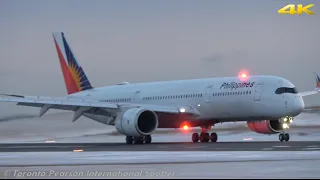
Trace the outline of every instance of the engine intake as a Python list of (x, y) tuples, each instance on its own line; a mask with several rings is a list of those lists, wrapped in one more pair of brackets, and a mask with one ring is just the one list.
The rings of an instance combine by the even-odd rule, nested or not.
[(148, 135), (152, 134), (156, 129), (158, 126), (158, 118), (155, 112), (142, 108), (132, 108), (125, 111), (117, 117), (115, 122), (115, 126), (119, 133), (120, 133), (127, 136), (132, 136), (136, 137)]
[(262, 121), (247, 121), (248, 128), (253, 131), (257, 133), (266, 134), (274, 134), (282, 132), (283, 128), (282, 123), (277, 120), (264, 120)]

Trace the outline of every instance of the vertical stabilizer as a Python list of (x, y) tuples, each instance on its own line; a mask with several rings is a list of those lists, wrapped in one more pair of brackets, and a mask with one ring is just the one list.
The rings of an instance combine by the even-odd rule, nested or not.
[(93, 88), (86, 75), (84, 71), (78, 62), (67, 41), (65, 37), (63, 32), (54, 32), (53, 35), (55, 45), (60, 63), (66, 87), (68, 94), (72, 94), (78, 92), (86, 90), (91, 89)]

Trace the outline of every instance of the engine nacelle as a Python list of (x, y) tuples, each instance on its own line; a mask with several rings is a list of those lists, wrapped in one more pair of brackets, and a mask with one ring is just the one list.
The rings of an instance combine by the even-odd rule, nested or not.
[(266, 134), (274, 134), (282, 132), (283, 128), (282, 123), (277, 120), (264, 120), (262, 121), (247, 121), (248, 128), (253, 131), (257, 133)]
[(155, 112), (142, 108), (130, 108), (118, 116), (117, 117), (115, 121), (115, 126), (119, 133), (123, 134), (123, 135), (136, 137), (148, 135), (152, 134), (155, 131), (158, 126), (158, 118)]

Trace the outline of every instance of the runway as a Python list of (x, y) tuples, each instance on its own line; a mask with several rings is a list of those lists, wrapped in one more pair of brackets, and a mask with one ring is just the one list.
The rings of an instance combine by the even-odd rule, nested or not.
[(0, 176), (2, 173), (4, 178), (89, 178), (214, 178), (299, 178), (318, 178), (320, 174), (318, 169), (320, 161), (320, 151), (272, 151), (268, 152), (264, 151), (226, 151), (222, 152), (198, 151), (191, 151), (161, 152), (157, 151), (127, 152), (109, 152), (17, 152), (13, 153), (3, 152), (0, 153)]
[(40, 119), (28, 119), (2, 122), (0, 128), (0, 178), (122, 178), (138, 179), (175, 178), (181, 178), (185, 179), (196, 178), (235, 178), (239, 179), (248, 178), (318, 178), (320, 174), (318, 168), (320, 164), (320, 137), (318, 115), (305, 115), (296, 123), (300, 126), (290, 128), (290, 142), (278, 142), (278, 135), (272, 135), (268, 136), (249, 131), (246, 126), (233, 128), (226, 123), (227, 128), (222, 131), (217, 131), (219, 138), (218, 143), (191, 143), (192, 132), (168, 131), (160, 131), (152, 136), (153, 140), (152, 144), (125, 144), (125, 137), (115, 134), (112, 127), (100, 125), (88, 120), (80, 119), (75, 124), (67, 120), (73, 116), (56, 115)]
[(5, 144), (0, 144), (0, 152), (35, 152), (78, 151), (320, 151), (320, 141), (309, 141), (305, 142), (301, 141), (294, 141), (284, 142), (274, 141), (272, 142), (237, 142), (197, 143), (178, 142), (166, 143), (137, 144), (113, 143), (27, 143)]

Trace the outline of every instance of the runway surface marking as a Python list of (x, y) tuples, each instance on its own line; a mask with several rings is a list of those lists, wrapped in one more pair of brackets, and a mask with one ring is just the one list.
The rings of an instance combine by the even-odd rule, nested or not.
[(320, 150), (320, 148), (303, 148), (303, 150)]
[(294, 141), (286, 142), (272, 141), (268, 142), (264, 141), (262, 142), (234, 142), (202, 143), (172, 142), (168, 143), (135, 144), (115, 143), (29, 143), (9, 144), (11, 143), (4, 144), (0, 144), (0, 152), (43, 152), (66, 151), (132, 151), (303, 151), (320, 150), (320, 141)]
[(135, 152), (109, 152), (81, 152), (77, 153), (71, 152), (36, 152), (38, 153), (30, 152), (14, 152), (16, 153), (1, 152), (0, 157), (2, 161), (0, 161), (0, 167), (17, 167), (40, 166), (74, 166), (97, 165), (125, 165), (130, 166), (130, 165), (153, 164), (164, 164), (207, 163), (255, 162), (298, 161), (311, 161), (320, 160), (320, 151), (308, 151), (307, 153), (301, 154), (297, 151), (286, 151), (288, 152), (280, 151), (256, 151), (236, 152), (238, 151), (220, 152), (208, 153), (208, 151), (170, 152), (151, 151)]

